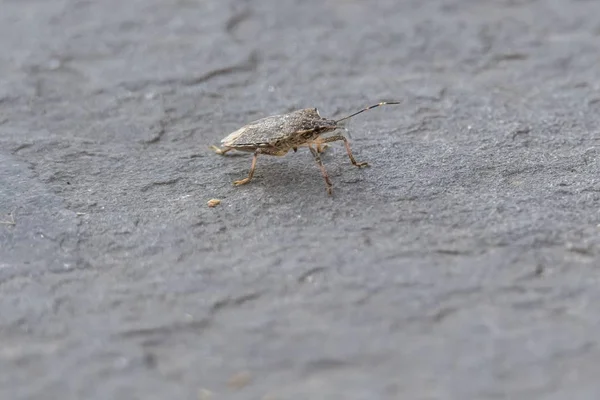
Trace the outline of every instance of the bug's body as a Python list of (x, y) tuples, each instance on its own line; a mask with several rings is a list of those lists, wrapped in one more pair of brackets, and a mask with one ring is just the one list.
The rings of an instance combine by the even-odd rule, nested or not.
[(254, 152), (258, 149), (268, 150), (271, 155), (284, 155), (293, 148), (316, 140), (320, 135), (338, 129), (335, 121), (322, 118), (314, 107), (295, 111), (289, 114), (270, 116), (254, 121), (225, 137), (221, 142), (224, 147), (242, 151)]
[(247, 183), (252, 179), (258, 155), (263, 154), (277, 156), (283, 156), (291, 150), (296, 151), (298, 147), (304, 146), (308, 147), (319, 166), (327, 186), (328, 194), (332, 193), (332, 185), (320, 158), (320, 154), (325, 143), (336, 141), (344, 141), (347, 152), (352, 164), (358, 167), (366, 166), (369, 164), (356, 162), (353, 156), (347, 140), (343, 135), (336, 135), (325, 138), (320, 137), (325, 133), (332, 132), (340, 128), (339, 122), (369, 109), (385, 104), (399, 104), (396, 102), (388, 102), (369, 107), (339, 120), (331, 120), (320, 116), (316, 108), (308, 108), (295, 111), (288, 114), (270, 116), (252, 122), (226, 136), (221, 142), (222, 148), (212, 146), (213, 150), (220, 154), (224, 154), (231, 150), (254, 152), (251, 168), (248, 177), (242, 180), (233, 182), (236, 186)]

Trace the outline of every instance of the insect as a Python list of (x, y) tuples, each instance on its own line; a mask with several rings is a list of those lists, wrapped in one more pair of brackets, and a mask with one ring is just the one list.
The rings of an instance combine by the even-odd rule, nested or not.
[(367, 162), (357, 162), (354, 157), (348, 139), (340, 134), (327, 137), (321, 137), (324, 133), (332, 132), (341, 128), (339, 123), (366, 111), (383, 105), (400, 104), (400, 102), (381, 102), (337, 120), (333, 120), (321, 117), (317, 108), (309, 108), (297, 110), (287, 114), (270, 116), (252, 122), (233, 132), (221, 140), (222, 147), (210, 146), (216, 153), (223, 155), (231, 150), (235, 150), (254, 153), (248, 177), (232, 182), (236, 186), (247, 184), (253, 177), (258, 156), (262, 155), (283, 156), (291, 150), (295, 152), (302, 146), (308, 147), (320, 169), (325, 182), (328, 194), (332, 194), (332, 184), (320, 156), (328, 142), (343, 141), (349, 158), (353, 165), (360, 168), (368, 166)]

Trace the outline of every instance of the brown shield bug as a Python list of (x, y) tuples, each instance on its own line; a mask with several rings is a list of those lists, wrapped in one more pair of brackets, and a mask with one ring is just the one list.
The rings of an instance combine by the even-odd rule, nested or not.
[(321, 159), (320, 154), (326, 142), (343, 141), (349, 158), (352, 164), (357, 167), (369, 166), (366, 162), (357, 162), (353, 155), (347, 138), (340, 134), (327, 137), (320, 137), (324, 134), (341, 128), (339, 123), (370, 109), (389, 104), (400, 104), (400, 102), (380, 102), (338, 120), (333, 120), (321, 117), (317, 108), (308, 108), (295, 111), (287, 114), (270, 116), (252, 122), (228, 135), (221, 142), (223, 147), (210, 146), (215, 152), (222, 155), (231, 150), (235, 150), (254, 153), (249, 173), (246, 178), (233, 182), (236, 186), (248, 183), (252, 178), (255, 170), (258, 154), (277, 156), (283, 156), (291, 150), (297, 151), (298, 147), (307, 146), (311, 152), (320, 169), (326, 184), (328, 193), (332, 195), (332, 185)]

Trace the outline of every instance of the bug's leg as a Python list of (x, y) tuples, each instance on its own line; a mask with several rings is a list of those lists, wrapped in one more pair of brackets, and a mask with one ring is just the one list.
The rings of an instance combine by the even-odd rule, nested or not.
[[(318, 153), (322, 154), (328, 147), (329, 149), (329, 145), (325, 144), (322, 143), (321, 139), (316, 139), (318, 140), (311, 141), (310, 144), (312, 144), (316, 145), (316, 149)], [(293, 149), (295, 153), (297, 151), (297, 147), (293, 147), (292, 149)], [(298, 146), (308, 146), (308, 144), (302, 144)]]
[(310, 144), (314, 144), (316, 147), (316, 151), (320, 154), (324, 153), (324, 151), (330, 146), (326, 144), (325, 144), (323, 140), (325, 140), (323, 138), (319, 137), (318, 138), (310, 142)]
[(233, 149), (230, 147), (226, 147), (220, 148), (216, 146), (212, 145), (209, 147), (218, 154), (223, 155)]
[(346, 137), (342, 135), (337, 135), (321, 139), (319, 140), (319, 144), (324, 144), (329, 142), (338, 141), (344, 141), (344, 142), (346, 149), (348, 155), (352, 164), (358, 167), (363, 167), (368, 166), (368, 162), (357, 162), (354, 157), (351, 150), (349, 143)]
[(317, 144), (317, 151), (320, 153), (324, 153), (327, 148), (329, 148), (329, 145), (325, 144)]
[(245, 184), (249, 182), (252, 178), (255, 170), (257, 158), (259, 153), (259, 151), (255, 151), (254, 154), (251, 165), (249, 173), (247, 177), (241, 180), (235, 181), (232, 183), (237, 186)]
[(324, 179), (327, 187), (327, 191), (329, 195), (332, 195), (332, 185), (331, 181), (330, 181), (326, 170), (323, 164), (318, 151), (316, 150), (309, 144), (308, 146), (312, 154), (320, 169)]

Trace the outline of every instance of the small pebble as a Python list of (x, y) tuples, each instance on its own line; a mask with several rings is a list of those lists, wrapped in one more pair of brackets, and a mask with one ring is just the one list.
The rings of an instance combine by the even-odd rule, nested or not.
[(208, 201), (207, 205), (210, 207), (215, 207), (221, 203), (221, 200), (217, 199), (212, 199)]

